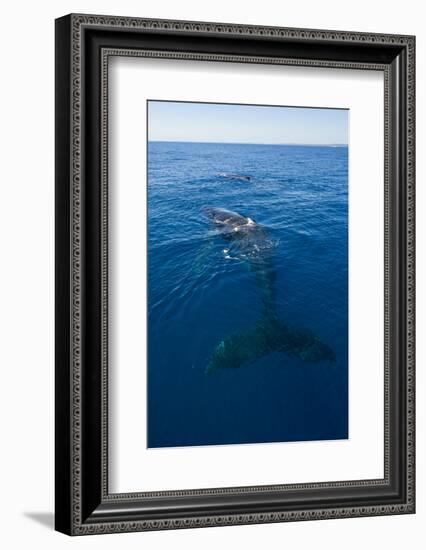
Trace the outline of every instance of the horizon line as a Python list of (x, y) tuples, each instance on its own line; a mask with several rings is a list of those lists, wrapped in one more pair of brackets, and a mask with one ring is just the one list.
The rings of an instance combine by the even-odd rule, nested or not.
[(274, 142), (275, 143), (259, 142), (231, 142), (223, 141), (185, 140), (173, 140), (149, 139), (146, 141), (153, 143), (192, 143), (215, 144), (225, 144), (248, 145), (268, 145), (291, 146), (298, 146), (339, 147), (348, 147), (350, 144), (340, 143), (302, 143), (284, 142), (280, 143)]

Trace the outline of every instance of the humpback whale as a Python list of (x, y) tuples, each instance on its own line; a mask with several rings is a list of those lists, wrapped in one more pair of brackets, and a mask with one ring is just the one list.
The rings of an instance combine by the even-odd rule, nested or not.
[(273, 250), (275, 245), (269, 237), (268, 229), (249, 217), (221, 208), (206, 206), (201, 209), (202, 213), (216, 228), (216, 234), (227, 242), (226, 252), (248, 263), (250, 271), (254, 272), (261, 297), (262, 307), (261, 316), (255, 326), (245, 331), (229, 335), (217, 345), (207, 366), (206, 373), (211, 373), (219, 368), (237, 368), (254, 361), (272, 352), (285, 353), (299, 358), (307, 362), (335, 361), (335, 352), (309, 330), (290, 326), (278, 319), (276, 308), (276, 271), (273, 264)]
[(247, 175), (240, 174), (234, 173), (230, 173), (222, 172), (218, 174), (218, 176), (230, 179), (245, 181), (250, 181), (251, 179), (251, 177)]

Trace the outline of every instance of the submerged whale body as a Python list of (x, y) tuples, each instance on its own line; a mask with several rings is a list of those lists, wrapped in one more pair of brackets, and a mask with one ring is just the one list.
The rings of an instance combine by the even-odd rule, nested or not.
[(256, 276), (257, 285), (260, 291), (262, 306), (261, 317), (253, 328), (231, 335), (220, 342), (214, 351), (205, 372), (210, 373), (219, 368), (237, 368), (250, 363), (272, 352), (285, 353), (308, 362), (335, 361), (334, 351), (309, 330), (291, 327), (278, 319), (276, 311), (276, 291), (275, 287), (276, 273), (273, 263), (273, 255), (274, 243), (269, 237), (267, 229), (249, 217), (221, 208), (206, 206), (202, 208), (202, 214), (213, 223), (219, 235), (228, 243), (228, 251), (245, 261)]
[(251, 177), (247, 175), (232, 173), (231, 173), (222, 172), (218, 174), (218, 176), (229, 179), (244, 181), (251, 181)]

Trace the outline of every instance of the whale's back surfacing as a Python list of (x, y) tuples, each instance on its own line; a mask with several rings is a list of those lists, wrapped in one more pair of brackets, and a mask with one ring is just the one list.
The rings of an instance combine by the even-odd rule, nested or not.
[(249, 218), (247, 218), (235, 212), (222, 208), (215, 207), (209, 206), (204, 206), (201, 210), (205, 217), (209, 219), (214, 223), (218, 225), (223, 225), (228, 226), (233, 228), (245, 225), (253, 221)]
[(251, 181), (251, 177), (243, 174), (231, 173), (222, 172), (218, 174), (218, 176), (229, 179), (233, 180), (246, 181)]

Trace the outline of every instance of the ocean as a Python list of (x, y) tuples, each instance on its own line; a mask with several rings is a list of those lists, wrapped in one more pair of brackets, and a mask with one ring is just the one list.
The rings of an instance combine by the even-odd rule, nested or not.
[[(348, 437), (348, 148), (340, 146), (262, 145), (176, 142), (148, 142), (148, 447), (163, 447), (344, 439)], [(277, 317), (284, 326), (308, 331), (333, 350), (334, 360), (305, 361), (298, 355), (273, 350), (237, 368), (219, 368), (207, 373), (212, 355), (226, 338), (257, 326), (262, 314), (262, 294), (258, 279), (246, 257), (234, 253), (218, 229), (201, 212), (206, 205), (233, 211), (250, 218), (266, 229), (274, 278), (274, 305)], [(250, 180), (227, 177), (222, 174), (248, 175)]]

